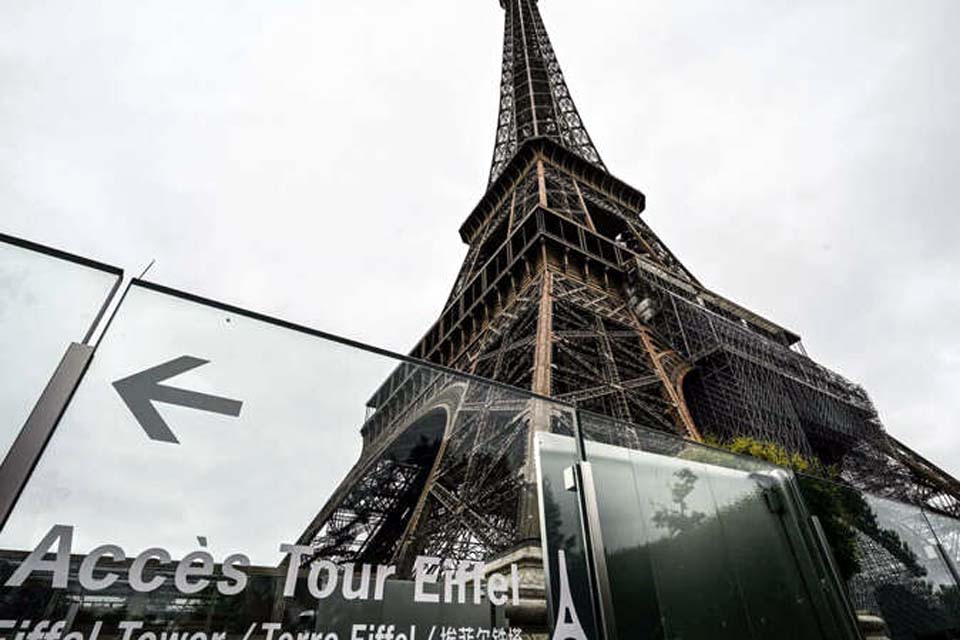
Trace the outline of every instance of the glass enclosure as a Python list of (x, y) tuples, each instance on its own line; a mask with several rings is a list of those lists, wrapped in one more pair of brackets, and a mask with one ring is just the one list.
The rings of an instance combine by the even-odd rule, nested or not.
[(536, 434), (536, 455), (544, 561), (548, 587), (546, 595), (551, 627), (559, 629), (558, 634), (569, 638), (600, 637), (600, 621), (596, 619), (593, 592), (595, 588), (589, 569), (590, 557), (584, 535), (585, 525), (579, 492), (572, 472), (579, 460), (573, 438), (542, 432)]
[[(806, 516), (793, 485), (792, 473), (780, 468), (676, 439), (634, 428), (633, 449), (594, 441), (605, 433), (625, 434), (606, 418), (581, 413), (580, 422), (584, 433), (593, 437), (585, 443), (585, 457), (591, 468), (605, 563), (610, 585), (609, 616), (618, 638), (838, 638), (856, 638), (843, 597), (806, 528)], [(575, 449), (575, 439), (543, 433), (538, 439), (551, 451), (563, 450), (570, 456)], [(553, 523), (544, 518), (548, 552)]]
[[(399, 356), (261, 314), (134, 280), (97, 345), (67, 347), (87, 341), (121, 279), (121, 271), (24, 242), (0, 239), (0, 368), (0, 451), (6, 453), (31, 411), (51, 420), (31, 454), (4, 460), (0, 477), (15, 465), (23, 474), (24, 491), (4, 489), (13, 506), (0, 527), (0, 639), (17, 640), (428, 640), (785, 638), (857, 638), (859, 629), (893, 640), (960, 637), (960, 522), (943, 514), (858, 493), (852, 489), (692, 442), (643, 424), (625, 424), (543, 397)], [(61, 358), (78, 348), (86, 355), (57, 395), (37, 401)]]
[(843, 486), (812, 477), (800, 476), (799, 485), (812, 514), (818, 517), (857, 616), (881, 620), (891, 640), (904, 640), (918, 638), (960, 638), (960, 597), (955, 569), (956, 533), (959, 523), (954, 519), (910, 505), (866, 495)]
[(83, 341), (110, 294), (119, 283), (122, 274), (120, 270), (15, 239), (0, 234), (0, 357), (5, 375), (0, 386), (0, 461), (5, 456), (70, 343)]
[[(448, 625), (488, 636), (547, 628), (536, 506), (523, 493), (533, 467), (527, 454), (529, 434), (567, 411), (545, 400), (454, 373), (399, 360), (316, 332), (134, 281), (0, 538), (8, 588), (0, 596), (0, 615), (68, 620), (80, 632), (92, 633), (98, 622), (134, 620), (159, 628), (246, 630), (261, 638), (274, 622), (291, 629), (352, 637), (366, 621), (426, 637)], [(71, 560), (61, 573), (44, 565), (24, 576), (10, 575), (15, 566), (30, 566), (29, 550), (67, 551)]]

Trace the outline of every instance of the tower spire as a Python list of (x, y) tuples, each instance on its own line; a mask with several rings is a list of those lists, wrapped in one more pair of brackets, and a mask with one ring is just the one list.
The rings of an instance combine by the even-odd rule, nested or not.
[(604, 170), (604, 166), (584, 126), (571, 97), (537, 7), (537, 0), (499, 0), (505, 11), (505, 29), (498, 127), (489, 183), (493, 183), (524, 141), (535, 137), (548, 137)]

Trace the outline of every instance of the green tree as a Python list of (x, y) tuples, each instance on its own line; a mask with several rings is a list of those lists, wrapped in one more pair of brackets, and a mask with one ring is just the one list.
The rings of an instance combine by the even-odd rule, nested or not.
[(837, 470), (824, 465), (819, 459), (788, 451), (782, 445), (745, 436), (740, 436), (729, 441), (708, 440), (707, 444), (741, 455), (745, 455), (794, 470), (809, 512), (819, 519), (828, 543), (831, 547), (838, 570), (845, 581), (861, 571), (861, 552), (857, 540), (857, 530), (872, 539), (898, 560), (915, 576), (925, 575), (926, 571), (908, 545), (893, 531), (881, 527), (871, 506), (860, 492), (837, 483)]

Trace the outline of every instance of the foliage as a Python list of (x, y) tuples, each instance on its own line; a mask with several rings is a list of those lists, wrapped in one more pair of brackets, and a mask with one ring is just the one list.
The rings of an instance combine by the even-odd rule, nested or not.
[(827, 477), (834, 477), (836, 473), (835, 469), (823, 465), (820, 460), (814, 457), (807, 457), (795, 452), (791, 453), (782, 446), (773, 442), (763, 441), (747, 436), (739, 436), (729, 441), (721, 441), (715, 438), (708, 437), (705, 443), (711, 446), (721, 448), (736, 454), (750, 456), (779, 466), (791, 468), (799, 473), (820, 475)]
[(842, 578), (848, 580), (861, 571), (861, 552), (857, 539), (857, 531), (872, 539), (906, 567), (913, 575), (924, 575), (925, 571), (908, 545), (893, 531), (881, 527), (871, 506), (859, 492), (836, 483), (837, 469), (823, 465), (818, 459), (790, 452), (777, 443), (761, 441), (747, 436), (741, 436), (727, 442), (708, 440), (707, 444), (795, 470), (808, 509), (820, 522)]
[(825, 537), (832, 550), (837, 567), (842, 579), (847, 581), (861, 571), (861, 563), (860, 552), (854, 527), (850, 524), (853, 520), (850, 514), (849, 498), (851, 493), (834, 484), (825, 482), (809, 477), (799, 476), (799, 482), (808, 511), (819, 519)]

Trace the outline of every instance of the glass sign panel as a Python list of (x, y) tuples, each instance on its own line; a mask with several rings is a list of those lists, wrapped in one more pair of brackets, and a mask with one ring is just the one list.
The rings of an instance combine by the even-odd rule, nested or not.
[(75, 630), (88, 640), (109, 636), (133, 640), (157, 640), (162, 630), (205, 633), (190, 640), (222, 640), (217, 634), (284, 640), (309, 631), (309, 640), (440, 640), (452, 633), (499, 640), (547, 630), (538, 512), (525, 487), (533, 480), (531, 432), (559, 418), (552, 403), (504, 387), (397, 359), (282, 322), (142, 283), (134, 283), (97, 350), (92, 362), (0, 538), (0, 622), (8, 618), (29, 631), (41, 620)]
[(108, 295), (121, 278), (120, 270), (57, 256), (50, 252), (28, 248), (32, 245), (0, 236), (0, 364), (4, 375), (0, 390), (0, 461), (5, 456), (65, 352), (70, 342), (80, 342), (100, 311)]

